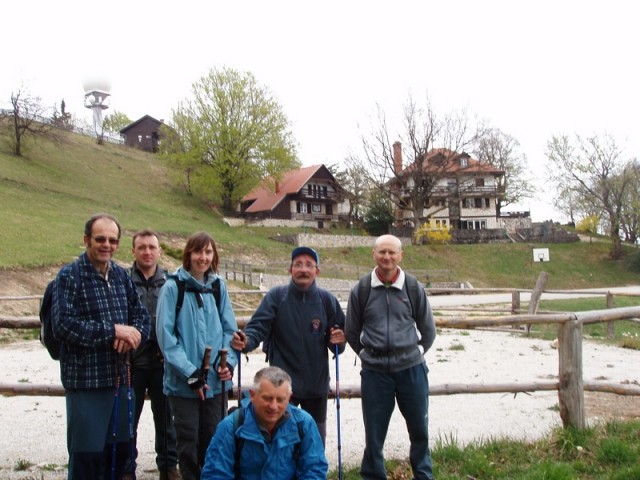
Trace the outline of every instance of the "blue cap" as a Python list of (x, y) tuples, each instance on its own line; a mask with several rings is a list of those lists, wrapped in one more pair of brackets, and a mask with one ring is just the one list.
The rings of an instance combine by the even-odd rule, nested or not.
[(319, 256), (317, 252), (313, 249), (309, 247), (306, 247), (303, 246), (295, 248), (292, 252), (291, 259), (292, 263), (294, 259), (299, 256), (303, 254), (309, 255), (310, 256), (315, 259), (317, 267), (318, 265), (319, 267)]

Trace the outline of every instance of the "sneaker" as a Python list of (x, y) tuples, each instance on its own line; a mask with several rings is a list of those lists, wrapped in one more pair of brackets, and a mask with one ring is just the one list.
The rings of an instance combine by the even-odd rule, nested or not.
[(160, 480), (182, 480), (182, 478), (178, 470), (174, 468), (167, 471), (161, 471), (160, 474)]

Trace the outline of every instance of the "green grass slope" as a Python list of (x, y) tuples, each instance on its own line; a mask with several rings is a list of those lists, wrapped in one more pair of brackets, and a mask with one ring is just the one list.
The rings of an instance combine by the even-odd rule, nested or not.
[[(167, 236), (185, 237), (198, 230), (206, 230), (216, 238), (223, 261), (251, 257), (262, 263), (287, 261), (291, 247), (269, 239), (276, 233), (290, 233), (288, 229), (232, 228), (225, 225), (216, 211), (187, 195), (169, 181), (166, 169), (157, 156), (120, 145), (97, 145), (95, 139), (65, 132), (59, 142), (27, 140), (24, 157), (14, 157), (9, 146), (9, 125), (0, 122), (0, 268), (26, 268), (58, 264), (68, 261), (82, 252), (82, 229), (87, 217), (98, 212), (108, 212), (117, 216), (125, 230), (124, 241), (117, 254), (120, 259), (128, 261), (130, 236), (137, 229), (150, 227)], [(627, 247), (625, 259), (613, 261), (608, 257), (609, 243), (596, 242), (562, 245), (534, 245), (550, 248), (551, 263), (532, 263), (531, 245), (517, 244), (455, 245), (445, 246), (412, 246), (405, 249), (404, 267), (411, 270), (448, 269), (451, 280), (467, 280), (477, 287), (506, 287), (531, 288), (542, 269), (551, 274), (547, 288), (579, 288), (635, 284), (640, 283), (639, 275), (628, 268), (628, 259), (639, 250)], [(323, 264), (372, 265), (370, 248), (320, 249)]]

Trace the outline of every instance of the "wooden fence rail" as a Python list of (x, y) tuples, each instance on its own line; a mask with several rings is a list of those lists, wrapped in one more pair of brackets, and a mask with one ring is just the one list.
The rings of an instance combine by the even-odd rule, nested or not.
[[(558, 345), (559, 365), (557, 382), (512, 383), (506, 384), (449, 384), (430, 386), (430, 395), (474, 394), (479, 393), (513, 393), (558, 390), (559, 408), (563, 426), (581, 429), (585, 429), (584, 391), (598, 391), (626, 395), (640, 396), (640, 387), (626, 385), (585, 383), (583, 379), (582, 352), (583, 325), (588, 324), (640, 318), (640, 307), (625, 307), (572, 313), (530, 314), (499, 316), (468, 316), (436, 317), (436, 326), (446, 328), (469, 329), (484, 327), (509, 326), (544, 324), (558, 324)], [(0, 394), (7, 396), (19, 395), (30, 396), (64, 396), (64, 390), (60, 385), (12, 384), (0, 384)], [(12, 317), (0, 316), (0, 327), (11, 328), (39, 328), (40, 324), (38, 317)], [(346, 398), (356, 398), (360, 396), (359, 386), (341, 385), (340, 396)], [(238, 317), (239, 328), (244, 328), (247, 318)], [(248, 289), (242, 293), (265, 293)], [(26, 299), (25, 296), (11, 299)]]

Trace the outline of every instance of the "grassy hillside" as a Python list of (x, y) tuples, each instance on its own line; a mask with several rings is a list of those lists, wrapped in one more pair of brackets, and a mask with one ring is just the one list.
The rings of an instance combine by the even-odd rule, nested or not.
[[(120, 259), (129, 261), (129, 241), (132, 231), (150, 226), (168, 238), (183, 238), (197, 230), (208, 230), (217, 240), (223, 259), (245, 260), (250, 257), (261, 263), (286, 262), (291, 247), (268, 239), (276, 233), (288, 233), (281, 229), (243, 228), (233, 229), (223, 224), (218, 213), (171, 185), (165, 168), (156, 156), (119, 145), (97, 145), (94, 139), (74, 134), (65, 134), (60, 142), (29, 141), (23, 158), (12, 156), (8, 141), (8, 125), (0, 125), (0, 268), (36, 267), (66, 262), (82, 251), (82, 226), (91, 214), (102, 211), (116, 214), (125, 229), (125, 239), (118, 253)], [(630, 271), (627, 258), (615, 262), (608, 259), (608, 243), (584, 243), (565, 245), (535, 245), (550, 248), (551, 263), (532, 263), (531, 245), (503, 244), (410, 247), (406, 249), (404, 264), (409, 270), (448, 269), (452, 280), (467, 280), (477, 287), (532, 287), (542, 268), (550, 274), (548, 288), (576, 288), (640, 283), (639, 275)], [(368, 266), (372, 264), (370, 248), (320, 250), (323, 264), (346, 264)], [(629, 248), (628, 254), (637, 254), (638, 250)]]

